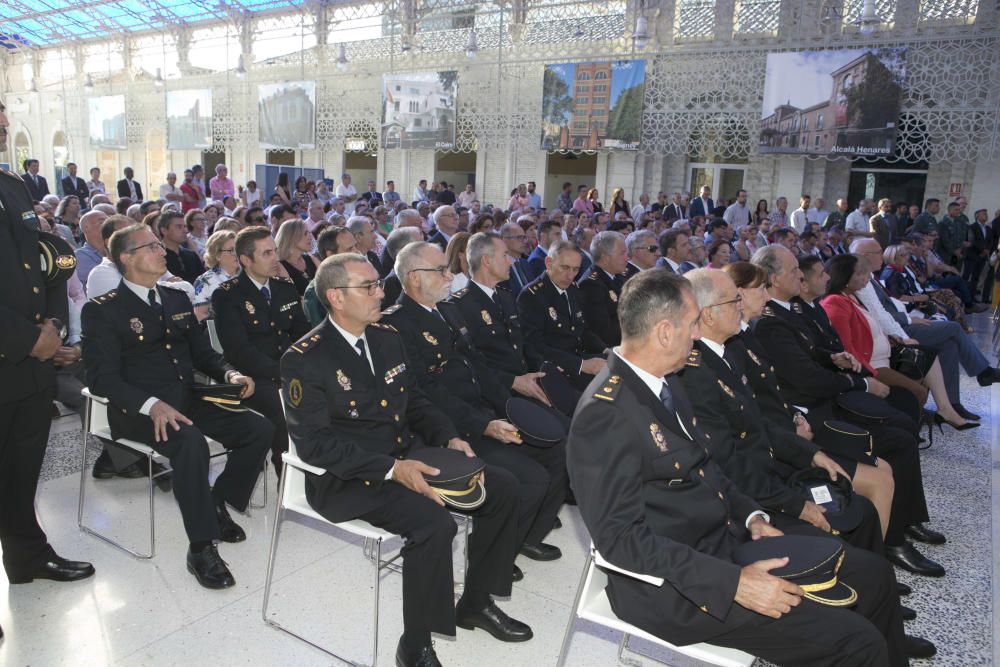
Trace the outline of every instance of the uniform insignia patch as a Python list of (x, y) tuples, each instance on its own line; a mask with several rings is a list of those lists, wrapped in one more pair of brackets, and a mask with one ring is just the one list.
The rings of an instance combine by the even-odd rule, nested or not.
[(130, 318), (130, 328), (135, 334), (139, 334), (143, 333), (144, 328), (141, 319), (137, 317)]
[(55, 263), (58, 268), (62, 270), (68, 270), (74, 268), (77, 262), (75, 256), (69, 255), (60, 255), (55, 259)]
[(609, 297), (611, 301), (617, 303), (618, 299), (618, 295), (612, 290), (610, 291), (609, 292)]
[(396, 376), (400, 374), (406, 370), (406, 364), (401, 364), (389, 370), (385, 373), (385, 384), (391, 384)]
[(298, 407), (301, 402), (302, 396), (302, 386), (299, 379), (292, 379), (289, 384), (288, 394), (290, 402), (294, 407)]
[(765, 306), (762, 311), (762, 315), (764, 316), (771, 317), (775, 316), (775, 312), (773, 308), (770, 306)]
[(735, 395), (732, 389), (721, 380), (717, 380), (720, 387), (730, 398), (735, 398)]
[(427, 331), (423, 331), (422, 334), (426, 341), (433, 345), (438, 345), (437, 339)]
[(482, 319), (487, 326), (493, 325), (492, 319), (488, 311), (484, 309), (485, 310), (481, 310), (481, 315)]
[(247, 312), (251, 315), (255, 314), (255, 308), (252, 303), (248, 300), (246, 301), (245, 302), (245, 307)]
[(184, 311), (186, 312), (177, 313), (171, 316), (171, 319), (175, 321), (182, 320), (190, 314), (188, 311)]
[(762, 365), (760, 359), (756, 356), (752, 350), (747, 349), (747, 353), (754, 363), (758, 365)]
[(297, 301), (293, 301), (280, 307), (279, 312), (284, 312), (291, 309), (292, 308), (299, 302)]
[(558, 319), (557, 313), (555, 308), (550, 306), (548, 309), (548, 312), (550, 317), (553, 321), (557, 321)]
[(668, 451), (666, 444), (666, 440), (659, 425), (655, 422), (650, 424), (649, 429), (654, 442), (659, 449), (664, 452)]
[(352, 390), (351, 380), (345, 375), (341, 369), (337, 369), (336, 374), (338, 383), (341, 386), (343, 390), (348, 391)]
[(614, 375), (613, 375), (609, 377), (608, 382), (614, 385), (618, 384), (620, 381), (620, 376)]

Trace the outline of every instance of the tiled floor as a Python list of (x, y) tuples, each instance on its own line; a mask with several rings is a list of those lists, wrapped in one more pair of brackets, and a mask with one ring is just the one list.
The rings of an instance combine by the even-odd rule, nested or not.
[[(79, 478), (76, 417), (63, 417), (54, 423), (51, 449), (38, 499), (38, 512), (54, 546), (64, 556), (91, 560), (98, 570), (95, 578), (71, 584), (44, 582), (0, 588), (0, 620), (7, 637), (0, 646), (0, 666), (43, 665), (327, 665), (332, 661), (322, 653), (267, 626), (260, 616), (275, 498), (273, 472), (267, 508), (237, 519), (248, 533), (248, 541), (219, 549), (237, 577), (237, 587), (216, 593), (199, 587), (185, 568), (183, 530), (173, 497), (156, 492), (157, 555), (151, 560), (137, 560), (81, 532), (76, 525)], [(949, 534), (947, 546), (920, 548), (949, 569), (941, 581), (901, 575), (916, 591), (906, 602), (920, 614), (906, 629), (935, 641), (940, 651), (932, 665), (989, 665), (1000, 646), (992, 617), (997, 560), (992, 549), (998, 513), (1000, 457), (997, 418), (1000, 414), (1000, 388), (985, 391), (969, 378), (963, 381), (963, 404), (985, 416), (984, 427), (959, 434), (948, 430), (922, 455), (933, 526)], [(308, 524), (284, 524), (271, 609), (288, 626), (363, 661), (369, 654), (372, 592), (370, 566), (363, 558), (360, 545)], [(519, 559), (525, 578), (502, 608), (532, 625), (536, 638), (524, 644), (500, 644), (481, 631), (459, 631), (458, 639), (436, 638), (437, 651), (444, 665), (506, 666), (555, 664), (580, 575), (588, 537), (574, 507), (562, 511), (564, 526), (548, 539), (563, 550), (564, 558), (551, 564)], [(89, 519), (139, 546), (147, 537), (145, 480), (94, 482), (88, 475)], [(616, 664), (618, 634), (578, 622), (566, 665), (585, 667)], [(379, 665), (391, 665), (400, 627), (400, 576), (389, 574), (382, 577)], [(989, 348), (989, 335), (980, 335), (982, 349)], [(989, 320), (976, 322), (985, 331)]]

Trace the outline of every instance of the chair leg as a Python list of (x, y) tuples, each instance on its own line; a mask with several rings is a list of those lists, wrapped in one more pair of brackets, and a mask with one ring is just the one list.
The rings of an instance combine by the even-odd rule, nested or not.
[(372, 659), (371, 664), (373, 667), (378, 664), (377, 658), (378, 654), (379, 618), (380, 578), (381, 547), (382, 543), (382, 538), (374, 538), (374, 576), (375, 580), (374, 591), (374, 615), (372, 651)]
[(86, 475), (87, 469), (87, 455), (91, 426), (92, 399), (87, 396), (85, 408), (81, 452), (81, 474), (78, 504), (78, 527), (83, 528), (83, 516), (85, 501)]
[(573, 604), (571, 608), (570, 615), (558, 657), (556, 667), (562, 667), (565, 663), (575, 624), (581, 599), (584, 593), (584, 588), (593, 560), (593, 556), (591, 552), (587, 557), (580, 580), (576, 596)]
[(284, 498), (283, 492), (285, 481), (284, 474), (279, 485), (278, 494), (279, 501), (276, 508), (271, 544), (269, 552), (267, 569), (265, 582), (264, 599), (262, 610), (262, 617), (265, 622), (272, 625), (278, 625), (268, 619), (267, 613), (270, 597), (270, 592), (272, 583), (281, 524), (284, 517), (284, 509), (279, 499)]
[(619, 664), (629, 667), (644, 667), (642, 662), (626, 656), (626, 652), (632, 652), (628, 645), (630, 637), (629, 633), (623, 633), (622, 637), (619, 643), (618, 654), (618, 660)]
[(149, 490), (150, 542), (150, 559), (155, 555), (155, 509), (154, 494), (155, 486), (153, 468), (154, 461), (152, 454), (147, 454)]

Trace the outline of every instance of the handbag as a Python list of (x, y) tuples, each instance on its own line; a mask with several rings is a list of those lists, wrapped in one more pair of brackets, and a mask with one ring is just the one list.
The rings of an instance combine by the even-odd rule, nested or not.
[(890, 357), (890, 368), (914, 380), (920, 381), (925, 377), (936, 359), (936, 352), (928, 348), (914, 345), (899, 344), (892, 346)]

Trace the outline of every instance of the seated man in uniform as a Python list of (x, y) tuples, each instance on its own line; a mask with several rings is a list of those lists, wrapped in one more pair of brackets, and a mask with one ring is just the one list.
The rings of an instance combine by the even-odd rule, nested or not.
[(735, 488), (706, 451), (710, 444), (698, 426), (682, 384), (673, 374), (682, 368), (699, 333), (699, 311), (687, 281), (664, 271), (647, 271), (634, 276), (625, 285), (619, 305), (623, 342), (587, 389), (574, 417), (568, 441), (568, 467), (582, 516), (600, 554), (613, 565), (638, 574), (663, 578), (661, 586), (623, 574), (609, 572), (608, 596), (617, 617), (679, 646), (703, 641), (743, 650), (779, 664), (900, 666), (907, 664), (902, 622), (892, 570), (885, 561), (864, 551), (852, 551), (842, 564), (838, 576), (859, 593), (853, 610), (803, 601), (803, 588), (768, 573), (789, 563), (786, 557), (760, 561), (741, 567), (732, 562), (733, 551), (742, 543), (781, 535), (758, 505)]
[(309, 332), (310, 326), (304, 315), (297, 290), (290, 279), (278, 277), (280, 266), (274, 241), (266, 227), (253, 227), (242, 230), (236, 237), (234, 251), (242, 269), (238, 276), (222, 284), (213, 292), (212, 303), (218, 336), (226, 359), (240, 372), (253, 378), (256, 390), (245, 404), (267, 418), (275, 427), (271, 447), (271, 459), (278, 475), (281, 469), (281, 454), (287, 450), (287, 432), (279, 395), (280, 381), (279, 360), (290, 344)]
[[(471, 442), (479, 457), (512, 473), (519, 483), (518, 550), (530, 559), (545, 561), (558, 559), (562, 554), (558, 548), (541, 542), (551, 529), (565, 497), (566, 473), (564, 443), (546, 448), (524, 446), (515, 426), (506, 420), (505, 405), (511, 394), (492, 372), (478, 372), (474, 359), (479, 356), (472, 344), (464, 318), (454, 303), (444, 302), (453, 277), (448, 270), (444, 253), (430, 241), (407, 245), (396, 257), (395, 270), (404, 288), (398, 304), (383, 312), (383, 321), (400, 331), (418, 386), (449, 417), (461, 436)], [(521, 572), (515, 571), (515, 580), (520, 580)]]
[[(253, 394), (254, 382), (225, 363), (199, 326), (186, 293), (156, 282), (166, 269), (165, 249), (147, 226), (133, 225), (117, 231), (110, 237), (109, 256), (124, 276), (118, 289), (89, 301), (82, 310), (83, 358), (91, 391), (110, 400), (108, 415), (112, 436), (145, 443), (170, 460), (174, 493), (179, 505), (190, 544), (186, 567), (207, 588), (227, 588), (236, 584), (213, 541), (237, 542), (245, 540), (244, 531), (230, 518), (226, 503), (241, 511), (246, 509), (273, 434), (273, 427), (263, 418), (251, 412), (234, 413), (198, 399), (193, 391), (195, 369), (217, 381), (244, 385), (243, 398)], [(209, 453), (205, 434), (229, 448), (225, 470), (216, 478), (214, 488), (209, 487)]]
[(525, 351), (531, 370), (538, 371), (543, 361), (550, 361), (557, 365), (572, 383), (581, 389), (606, 365), (604, 357), (605, 344), (588, 327), (581, 310), (579, 291), (574, 281), (581, 267), (581, 252), (572, 242), (557, 240), (551, 244), (544, 259), (546, 270), (523, 290), (517, 299), (518, 313), (524, 333)]
[(625, 278), (624, 274), (628, 263), (624, 235), (613, 231), (605, 231), (596, 235), (590, 245), (593, 264), (588, 274), (578, 281), (581, 299), (581, 308), (586, 325), (601, 339), (605, 347), (609, 348), (619, 344), (621, 336), (617, 314), (617, 304)]
[(403, 537), (403, 633), (396, 652), (396, 665), (430, 667), (439, 665), (431, 641), (431, 631), (454, 636), (456, 625), (466, 629), (480, 627), (502, 641), (526, 641), (532, 637), (531, 628), (500, 611), (491, 595), (510, 596), (517, 527), (517, 480), (504, 469), (486, 465), (486, 503), (470, 512), (476, 522), (468, 543), (469, 564), (464, 592), (456, 607), (453, 597), (452, 539), (456, 533), (456, 523), (422, 476), (438, 471), (407, 456), (419, 447), (447, 447), (472, 455), (470, 445), (459, 437), (453, 424), (417, 387), (414, 371), (408, 367), (402, 338), (391, 326), (379, 324), (382, 291), (377, 271), (362, 254), (340, 254), (323, 260), (315, 277), (316, 287), (330, 314), (322, 324), (288, 350), (280, 361), (289, 434), (302, 461), (329, 471), (322, 476), (306, 475), (306, 495), (311, 506), (330, 521), (362, 520)]

